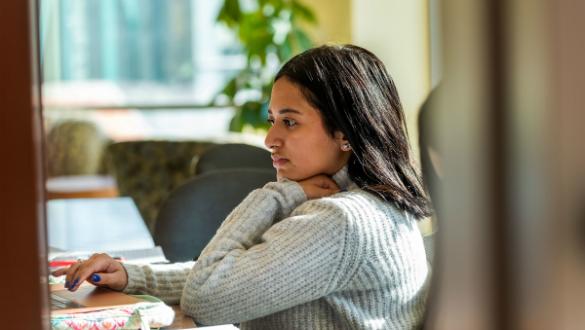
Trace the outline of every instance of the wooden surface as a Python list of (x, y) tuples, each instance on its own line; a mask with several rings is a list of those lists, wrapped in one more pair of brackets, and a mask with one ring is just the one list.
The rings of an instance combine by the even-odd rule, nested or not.
[(115, 179), (109, 176), (91, 175), (73, 175), (71, 176), (62, 176), (49, 178), (46, 183), (47, 199), (81, 198), (98, 198), (117, 197), (119, 194), (116, 184)]
[(48, 329), (49, 310), (48, 299), (47, 276), (45, 230), (44, 225), (42, 159), (42, 133), (39, 100), (40, 96), (37, 54), (37, 22), (36, 17), (37, 2), (29, 0), (1, 0), (0, 5), (0, 98), (2, 103), (0, 113), (0, 144), (2, 152), (0, 167), (2, 186), (0, 190), (0, 257), (8, 267), (4, 267), (0, 275), (0, 282), (2, 286), (2, 298), (0, 304), (1, 329)]
[(171, 306), (175, 312), (175, 318), (172, 324), (171, 325), (167, 327), (166, 327), (161, 328), (165, 330), (178, 329), (186, 329), (195, 328), (196, 326), (194, 322), (190, 317), (185, 315), (181, 310), (179, 305), (173, 305), (175, 306)]

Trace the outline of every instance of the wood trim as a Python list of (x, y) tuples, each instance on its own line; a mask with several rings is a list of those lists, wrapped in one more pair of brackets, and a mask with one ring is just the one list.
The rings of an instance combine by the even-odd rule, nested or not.
[(46, 249), (46, 234), (43, 195), (42, 138), (39, 78), (37, 54), (37, 1), (5, 0), (0, 2), (0, 74), (0, 147), (2, 154), (0, 164), (0, 171), (2, 178), (2, 189), (0, 189), (0, 257), (3, 263), (0, 279), (2, 286), (2, 296), (0, 308), (1, 327), (7, 329), (48, 329), (49, 324)]
[(553, 89), (554, 94), (551, 119), (554, 138), (553, 150), (554, 156), (553, 188), (546, 196), (554, 200), (548, 231), (555, 262), (550, 282), (552, 287), (550, 301), (555, 302), (547, 308), (548, 316), (555, 319), (556, 323), (551, 323), (558, 329), (573, 329), (582, 328), (585, 321), (583, 309), (585, 266), (585, 154), (583, 144), (585, 133), (583, 126), (585, 122), (585, 94), (582, 89), (585, 84), (585, 46), (583, 34), (585, 30), (585, 22), (582, 15), (585, 10), (585, 2), (572, 0), (556, 0), (549, 11), (552, 18), (549, 26), (552, 30), (550, 38), (553, 61)]
[(440, 88), (433, 111), (436, 120), (433, 124), (437, 138), (438, 150), (443, 162), (444, 177), (436, 191), (440, 197), (436, 204), (438, 224), (430, 308), (425, 329), (472, 329), (481, 330), (510, 328), (507, 307), (500, 304), (508, 297), (504, 289), (508, 287), (507, 257), (501, 257), (507, 253), (505, 183), (502, 179), (506, 176), (504, 145), (508, 138), (504, 133), (506, 122), (505, 109), (499, 109), (505, 102), (504, 87), (499, 85), (504, 78), (505, 64), (502, 54), (506, 46), (501, 36), (506, 33), (505, 27), (497, 27), (502, 18), (502, 0), (490, 1), (484, 0), (471, 2), (441, 1), (444, 69)]
[(58, 199), (84, 198), (112, 198), (120, 196), (116, 187), (112, 187), (98, 190), (91, 190), (71, 192), (53, 192), (47, 191), (47, 200)]
[(583, 109), (585, 76), (583, 32), (585, 21), (581, 18), (585, 3), (573, 0), (541, 1), (442, 1), (445, 70), (435, 115), (445, 176), (440, 188), (438, 244), (435, 256), (434, 286), (428, 329), (579, 329), (585, 322), (582, 305), (585, 273), (585, 206), (585, 155), (583, 151), (585, 113)]

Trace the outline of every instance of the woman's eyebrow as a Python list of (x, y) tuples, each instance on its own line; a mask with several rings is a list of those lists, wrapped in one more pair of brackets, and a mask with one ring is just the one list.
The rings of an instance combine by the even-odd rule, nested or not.
[[(293, 113), (301, 115), (303, 114), (299, 111), (294, 109), (288, 108), (283, 108), (285, 109), (278, 110), (278, 114)], [(273, 113), (271, 109), (268, 109), (268, 113), (271, 114)]]

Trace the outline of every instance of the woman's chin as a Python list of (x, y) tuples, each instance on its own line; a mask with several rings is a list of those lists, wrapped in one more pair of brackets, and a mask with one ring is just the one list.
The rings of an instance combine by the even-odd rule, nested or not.
[(277, 173), (277, 180), (280, 181), (284, 180), (299, 181), (297, 180), (296, 180), (294, 174), (292, 175), (286, 171), (280, 170), (278, 170)]
[(297, 182), (302, 181), (311, 177), (311, 176), (304, 175), (296, 173), (292, 173), (284, 171), (278, 171), (277, 174), (277, 181), (281, 181), (285, 179), (292, 181), (296, 181)]

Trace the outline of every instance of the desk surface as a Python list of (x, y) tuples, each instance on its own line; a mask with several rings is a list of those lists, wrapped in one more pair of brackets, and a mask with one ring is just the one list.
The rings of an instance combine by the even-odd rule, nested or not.
[(62, 176), (49, 178), (46, 183), (47, 199), (72, 198), (85, 198), (90, 197), (94, 198), (103, 197), (118, 197), (118, 191), (114, 177), (109, 176), (91, 175), (71, 175), (69, 176)]
[(154, 242), (132, 199), (127, 197), (119, 198), (96, 198), (51, 200), (47, 202), (47, 222), (49, 247), (69, 251), (101, 251), (143, 249), (155, 247)]
[[(70, 251), (102, 251), (144, 249), (155, 247), (153, 240), (136, 207), (131, 198), (125, 197), (121, 198), (99, 198), (51, 200), (47, 202), (49, 247)], [(172, 306), (175, 312), (175, 319), (170, 326), (162, 328), (166, 330), (177, 329), (191, 329), (197, 327), (192, 319), (180, 310), (180, 305)], [(224, 327), (212, 327), (209, 329), (237, 329), (228, 325)]]

